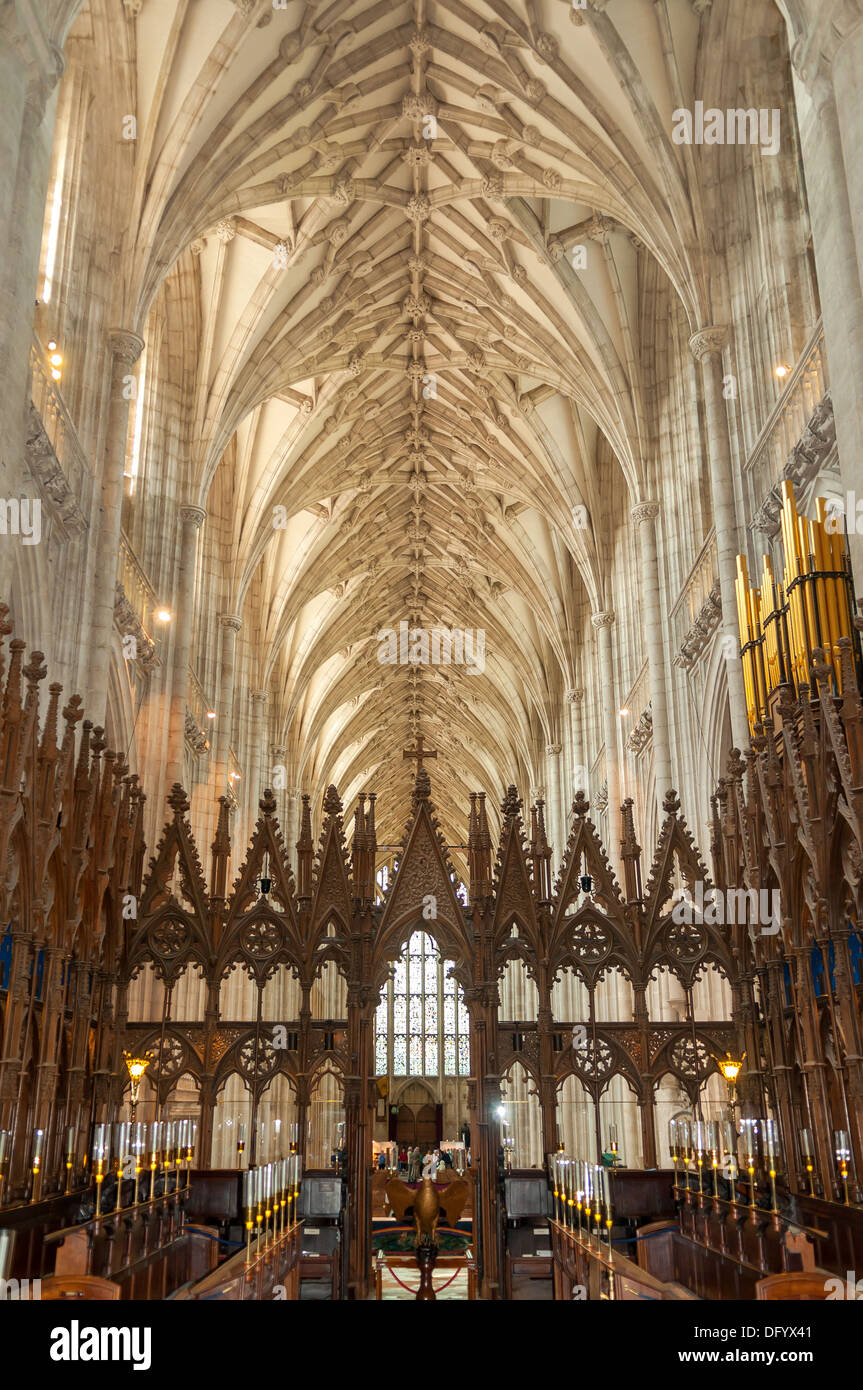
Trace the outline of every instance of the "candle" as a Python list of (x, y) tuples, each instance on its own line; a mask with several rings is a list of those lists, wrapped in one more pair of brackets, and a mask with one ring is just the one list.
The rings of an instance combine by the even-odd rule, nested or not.
[(746, 1153), (748, 1166), (751, 1166), (757, 1150), (756, 1142), (758, 1120), (745, 1117), (742, 1121), (744, 1142), (744, 1148)]
[(765, 1119), (761, 1121), (764, 1138), (764, 1145), (767, 1156), (772, 1159), (776, 1157), (777, 1151), (777, 1129), (775, 1121), (769, 1119)]
[(32, 1159), (34, 1166), (38, 1166), (43, 1151), (44, 1141), (44, 1130), (38, 1129), (34, 1131)]
[(10, 1132), (4, 1129), (0, 1129), (0, 1162), (4, 1161), (7, 1155)]

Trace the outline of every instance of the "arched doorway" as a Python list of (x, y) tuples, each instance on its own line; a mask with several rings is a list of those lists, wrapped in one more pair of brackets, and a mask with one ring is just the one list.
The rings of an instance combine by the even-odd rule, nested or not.
[(399, 1144), (424, 1147), (437, 1145), (443, 1137), (442, 1128), (442, 1105), (436, 1102), (429, 1089), (420, 1082), (413, 1082), (404, 1088), (395, 1103), (397, 1109), (394, 1140)]

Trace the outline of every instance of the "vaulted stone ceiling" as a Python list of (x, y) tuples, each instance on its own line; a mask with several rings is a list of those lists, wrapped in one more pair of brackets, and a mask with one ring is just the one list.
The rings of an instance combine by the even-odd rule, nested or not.
[[(401, 752), (418, 730), (442, 752), (433, 770), (435, 798), (449, 839), (464, 838), (468, 789), (543, 780), (544, 745), (560, 741), (565, 689), (578, 681), (584, 613), (603, 606), (609, 556), (602, 518), (612, 469), (621, 469), (633, 503), (643, 494), (648, 442), (639, 358), (638, 257), (654, 256), (676, 287), (694, 329), (707, 315), (701, 252), (702, 212), (690, 155), (670, 142), (672, 108), (690, 100), (699, 34), (710, 10), (689, 0), (615, 0), (582, 9), (560, 0), (300, 3), (126, 0), (135, 44), (139, 134), (129, 245), (131, 315), (146, 337), (146, 315), (169, 270), (199, 275), (195, 362), (191, 500), (205, 505), (220, 468), (231, 474), (230, 605), (257, 634), (258, 687), (269, 687), (285, 743), (303, 752), (299, 781), (310, 790), (335, 780), (346, 798), (374, 786), (385, 836), (401, 826), (411, 771)], [(379, 665), (377, 632), (400, 623), (486, 630), (486, 670)], [(587, 248), (584, 269), (570, 263), (577, 246)]]

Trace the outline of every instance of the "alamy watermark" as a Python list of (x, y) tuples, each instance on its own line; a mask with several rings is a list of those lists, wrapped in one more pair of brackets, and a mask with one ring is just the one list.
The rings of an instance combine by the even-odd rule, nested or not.
[(400, 621), (397, 631), (391, 628), (381, 628), (377, 634), (378, 648), (377, 659), (379, 664), (420, 665), (465, 665), (467, 675), (481, 674), (485, 671), (486, 637), (484, 629), (410, 628), (406, 621)]
[(781, 897), (779, 889), (729, 889), (724, 891), (706, 887), (703, 881), (697, 880), (694, 886), (694, 894), (686, 887), (671, 913), (671, 919), (677, 924), (703, 923), (707, 925), (731, 925), (742, 924), (760, 926), (760, 935), (777, 935), (781, 927)]
[(824, 530), (830, 534), (840, 534), (847, 530), (849, 535), (863, 534), (863, 497), (858, 498), (857, 493), (852, 490), (847, 493), (845, 498), (830, 497), (826, 501), (824, 521)]
[(13, 498), (0, 498), (0, 536), (10, 535), (21, 536), (23, 545), (32, 545), (39, 544), (42, 532), (41, 523), (41, 500), (37, 498)]
[(672, 141), (678, 145), (759, 145), (765, 155), (776, 156), (780, 150), (781, 109), (731, 108), (705, 108), (703, 101), (695, 101), (693, 110), (678, 108), (672, 114)]

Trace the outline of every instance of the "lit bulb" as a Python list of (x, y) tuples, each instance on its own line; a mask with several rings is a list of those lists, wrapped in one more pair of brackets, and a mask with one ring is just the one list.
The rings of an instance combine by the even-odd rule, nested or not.
[(62, 380), (62, 372), (56, 367), (51, 369), (51, 377), (56, 381)]
[(166, 609), (160, 609), (155, 613), (156, 620), (161, 623), (166, 623), (171, 621), (171, 613)]
[(784, 364), (779, 364), (775, 369), (776, 378), (783, 379), (789, 375), (790, 368)]
[(53, 352), (57, 348), (57, 344), (55, 340), (52, 340), (47, 343), (47, 348), (49, 352)]
[(206, 717), (210, 720), (215, 720), (216, 716), (216, 711), (208, 711)]
[(624, 718), (628, 717), (630, 713), (629, 709), (624, 707), (619, 710), (620, 717)]
[(51, 363), (56, 367), (62, 366), (63, 358), (59, 352), (52, 352), (50, 359)]

